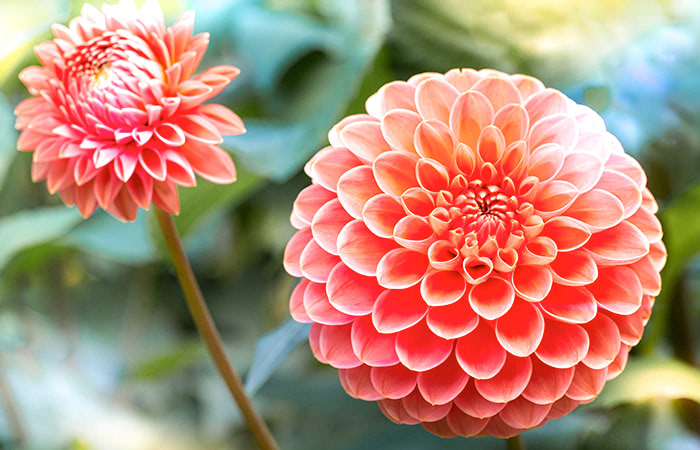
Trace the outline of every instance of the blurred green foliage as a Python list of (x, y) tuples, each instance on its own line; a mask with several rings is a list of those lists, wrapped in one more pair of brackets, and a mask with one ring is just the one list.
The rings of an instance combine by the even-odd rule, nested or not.
[[(700, 58), (700, 4), (678, 0), (539, 0), (445, 1), (413, 0), (161, 0), (170, 22), (187, 7), (197, 10), (197, 30), (211, 32), (211, 47), (203, 65), (231, 63), (243, 71), (220, 98), (244, 117), (249, 133), (226, 140), (240, 171), (236, 184), (221, 187), (201, 180), (197, 188), (180, 190), (183, 213), (176, 219), (206, 296), (235, 366), (248, 375), (247, 386), (284, 449), (504, 448), (499, 439), (441, 440), (416, 427), (394, 425), (383, 417), (373, 403), (354, 400), (342, 391), (335, 371), (316, 362), (302, 342), (307, 328), (288, 321), (287, 301), (295, 281), (281, 269), (282, 250), (293, 230), (288, 222), (292, 201), (309, 180), (299, 170), (312, 153), (326, 144), (326, 132), (342, 115), (362, 111), (365, 99), (385, 82), (425, 71), (444, 71), (454, 67), (486, 67), (532, 74), (597, 109), (648, 171), (650, 187), (659, 199), (670, 259), (663, 273), (664, 287), (642, 343), (634, 350), (627, 370), (594, 402), (523, 436), (531, 448), (611, 448), (700, 449), (699, 379), (700, 255), (700, 82), (697, 75)], [(30, 180), (31, 155), (15, 152), (12, 107), (28, 95), (16, 78), (20, 68), (36, 62), (30, 47), (49, 37), (50, 23), (65, 22), (80, 10), (80, 0), (4, 0), (0, 5), (0, 213), (0, 447), (48, 449), (244, 449), (253, 445), (195, 332), (150, 214), (142, 212), (134, 224), (123, 224), (101, 212), (86, 220)]]

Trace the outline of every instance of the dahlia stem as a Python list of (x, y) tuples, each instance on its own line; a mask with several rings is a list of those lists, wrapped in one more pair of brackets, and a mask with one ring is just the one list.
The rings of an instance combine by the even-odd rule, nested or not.
[(525, 450), (526, 448), (521, 434), (519, 434), (519, 435), (511, 437), (507, 439), (507, 449), (510, 450)]
[(255, 410), (250, 399), (246, 394), (241, 380), (233, 368), (226, 354), (222, 341), (207, 307), (183, 247), (182, 242), (171, 215), (155, 206), (155, 212), (191, 314), (201, 336), (205, 342), (217, 368), (229, 389), (258, 445), (265, 450), (279, 449), (277, 445), (265, 423)]

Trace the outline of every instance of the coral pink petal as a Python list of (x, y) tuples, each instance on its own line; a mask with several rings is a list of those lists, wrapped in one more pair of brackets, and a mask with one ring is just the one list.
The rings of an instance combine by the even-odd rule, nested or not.
[(469, 377), (462, 369), (459, 365), (453, 353), (442, 363), (436, 367), (427, 371), (421, 372), (418, 377), (417, 384), (419, 390), (424, 399), (429, 403), (435, 405), (441, 405), (449, 403), (462, 392), (467, 384)]
[(485, 319), (490, 320), (497, 319), (507, 313), (513, 304), (515, 299), (515, 291), (509, 282), (501, 278), (496, 277), (492, 277), (473, 287), (470, 291), (468, 297), (471, 308), (480, 316)]
[(521, 104), (522, 98), (516, 86), (508, 79), (500, 77), (489, 76), (475, 83), (471, 88), (472, 90), (483, 93), (489, 100), (496, 111), (509, 104)]
[(627, 221), (639, 229), (645, 236), (652, 245), (660, 241), (663, 235), (660, 221), (655, 215), (643, 208), (639, 208), (632, 216), (627, 219)]
[(624, 216), (624, 209), (623, 205), (617, 197), (606, 191), (599, 189), (593, 189), (580, 195), (567, 210), (565, 214), (586, 224), (593, 230), (608, 229), (621, 222)]
[(402, 401), (399, 399), (391, 399), (387, 398), (378, 402), (378, 405), (383, 414), (392, 421), (398, 424), (413, 425), (419, 424), (421, 422), (409, 414), (404, 407)]
[(415, 95), (416, 105), (418, 111), (424, 119), (435, 119), (447, 123), (449, 119), (451, 109), (454, 102), (458, 95), (458, 91), (448, 82), (440, 78), (432, 78), (422, 82), (417, 86)]
[(524, 106), (528, 113), (531, 124), (532, 124), (547, 116), (553, 115), (567, 111), (567, 98), (560, 92), (551, 88), (547, 88), (536, 93), (529, 97), (525, 103)]
[(566, 181), (552, 180), (541, 185), (537, 193), (536, 199), (533, 204), (540, 214), (545, 220), (558, 214), (567, 209), (576, 199), (580, 193), (574, 185)]
[(512, 285), (518, 295), (528, 301), (534, 302), (538, 302), (545, 298), (551, 289), (552, 283), (552, 277), (551, 273), (547, 268), (540, 266), (519, 266), (512, 272)]
[(320, 156), (312, 162), (310, 174), (322, 186), (329, 190), (336, 192), (338, 187), (338, 182), (342, 175), (361, 164), (361, 161), (351, 152), (344, 148), (331, 148), (327, 151), (316, 155)]
[(328, 364), (336, 368), (345, 369), (360, 366), (362, 363), (355, 355), (350, 344), (351, 324), (335, 326), (329, 325), (324, 325), (320, 332), (319, 341), (319, 348)]
[(393, 236), (396, 225), (406, 214), (400, 202), (393, 197), (387, 194), (379, 194), (367, 201), (363, 209), (362, 216), (365, 225), (376, 235), (380, 237), (389, 238)]
[(445, 166), (449, 166), (453, 159), (453, 153), (456, 143), (451, 131), (447, 125), (443, 122), (435, 120), (425, 120), (419, 124), (415, 131), (414, 144), (416, 150), (421, 157), (433, 159)]
[(586, 356), (589, 346), (589, 339), (584, 329), (578, 325), (561, 322), (555, 320), (545, 319), (545, 331), (541, 342), (535, 353), (538, 358), (543, 362), (553, 367), (564, 369), (571, 367), (579, 363)]
[(203, 178), (214, 183), (221, 184), (227, 184), (236, 180), (236, 170), (230, 155), (224, 150), (213, 145), (199, 145), (195, 147), (183, 146), (183, 152), (195, 172)]
[(578, 138), (578, 125), (574, 119), (567, 115), (563, 114), (557, 114), (535, 121), (533, 119), (533, 124), (529, 132), (528, 140), (531, 148), (535, 148), (545, 143), (555, 143), (560, 145), (564, 148), (565, 152), (569, 152), (574, 146)]
[(600, 369), (593, 369), (583, 364), (578, 364), (575, 369), (575, 373), (571, 384), (566, 394), (567, 397), (580, 402), (587, 402), (592, 400), (599, 395), (603, 388), (606, 380), (607, 370), (607, 366)]
[(479, 92), (473, 91), (466, 91), (459, 96), (452, 107), (449, 118), (449, 124), (458, 141), (463, 143), (472, 148), (476, 148), (477, 142), (483, 128), (492, 123), (494, 115), (493, 107), (486, 96)]
[(477, 436), (485, 428), (489, 421), (488, 419), (480, 419), (464, 413), (457, 408), (453, 408), (446, 417), (446, 420), (451, 430), (457, 435), (465, 437)]
[(317, 184), (312, 184), (301, 191), (297, 197), (293, 205), (294, 213), (304, 222), (309, 225), (311, 224), (317, 211), (325, 204), (335, 198), (334, 193)]
[(312, 281), (321, 283), (325, 283), (331, 270), (340, 262), (338, 256), (330, 254), (324, 250), (312, 239), (302, 252), (300, 259), (300, 268), (303, 276)]
[(430, 329), (437, 335), (446, 339), (455, 339), (463, 336), (473, 331), (479, 323), (479, 317), (470, 307), (465, 297), (454, 303), (448, 305), (430, 308), (426, 317), (426, 321)]
[(383, 137), (380, 121), (359, 121), (350, 124), (340, 131), (340, 138), (347, 148), (359, 158), (364, 161), (373, 162), (381, 153), (391, 150), (390, 146)]
[(486, 399), (495, 403), (503, 403), (512, 401), (522, 394), (530, 379), (532, 371), (532, 364), (529, 357), (518, 357), (508, 354), (504, 364), (500, 371), (495, 375), (487, 379), (475, 379), (475, 386), (478, 392)]
[(542, 423), (546, 418), (551, 408), (551, 404), (537, 404), (529, 401), (522, 396), (508, 403), (504, 409), (499, 413), (499, 417), (508, 425), (520, 429), (527, 429), (535, 427)]
[(368, 315), (355, 320), (352, 325), (351, 342), (353, 350), (358, 359), (369, 366), (376, 367), (392, 366), (398, 363), (399, 359), (395, 350), (397, 334), (383, 334), (378, 332), (375, 328), (372, 322), (372, 318)]
[(531, 358), (532, 366), (532, 374), (529, 382), (522, 394), (523, 397), (533, 403), (544, 405), (551, 404), (565, 395), (569, 388), (574, 377), (575, 367), (570, 367), (565, 369), (555, 368), (541, 361), (537, 358)]
[(416, 127), (424, 120), (419, 114), (408, 110), (399, 109), (391, 111), (384, 116), (381, 121), (382, 130), (384, 137), (393, 149), (415, 152), (414, 139)]
[(341, 312), (335, 309), (329, 302), (325, 288), (325, 284), (313, 282), (309, 282), (304, 292), (303, 301), (307, 315), (315, 322), (327, 325), (342, 325), (350, 323), (355, 317)]
[(396, 109), (415, 110), (415, 87), (403, 81), (393, 81), (385, 85), (375, 94), (368, 99), (366, 104), (368, 112), (376, 117), (380, 118), (389, 112)]
[(512, 143), (525, 138), (529, 125), (529, 118), (525, 109), (521, 104), (509, 104), (502, 107), (494, 116), (493, 123), (502, 133), (504, 137), (506, 146)]
[(207, 104), (205, 105), (201, 105), (197, 110), (197, 112), (203, 114), (217, 129), (222, 135), (236, 135), (244, 133), (246, 131), (243, 123), (239, 116), (229, 109), (224, 106), (216, 104)]
[(452, 352), (454, 343), (450, 340), (447, 340), (435, 335), (428, 327), (424, 320), (402, 331), (398, 332), (396, 339), (396, 352), (402, 364), (412, 370), (421, 372), (432, 369), (443, 363)]
[(394, 333), (403, 330), (412, 326), (419, 322), (426, 314), (428, 307), (423, 300), (418, 287), (415, 286), (411, 288), (402, 290), (385, 290), (378, 298), (373, 307), (372, 318), (375, 328), (382, 333)]
[(623, 218), (628, 218), (638, 210), (642, 203), (642, 194), (635, 181), (626, 175), (612, 170), (604, 170), (600, 179), (596, 185), (596, 189), (600, 189), (611, 193), (617, 197), (621, 202), (623, 206), (624, 212)]
[(661, 277), (658, 271), (656, 271), (650, 256), (647, 256), (628, 266), (637, 274), (637, 276), (642, 284), (642, 288), (645, 295), (657, 296), (660, 292), (661, 288)]
[(547, 417), (550, 420), (554, 420), (560, 418), (574, 410), (581, 402), (571, 399), (565, 396), (553, 403), (549, 413)]
[[(344, 209), (336, 197), (324, 203), (313, 215), (311, 223), (311, 228), (314, 239), (319, 246), (329, 253), (336, 255), (338, 254), (337, 241), (338, 236), (343, 227), (353, 220), (353, 219)], [(307, 212), (300, 207), (295, 212), (300, 213)], [(310, 205), (303, 205), (307, 207)]]
[(378, 237), (371, 232), (361, 220), (355, 220), (344, 226), (338, 236), (337, 243), (338, 254), (343, 262), (354, 271), (363, 275), (370, 276), (375, 276), (377, 272), (377, 266), (382, 258), (391, 250), (396, 248), (396, 244), (390, 240)]
[(539, 304), (543, 311), (550, 316), (563, 322), (580, 324), (588, 322), (597, 316), (597, 305), (595, 297), (586, 289), (582, 287), (575, 287), (562, 285), (555, 283), (547, 296)]
[(511, 76), (511, 80), (516, 86), (520, 92), (523, 100), (527, 100), (533, 95), (538, 92), (545, 89), (544, 84), (539, 80), (533, 77), (526, 75), (520, 74), (516, 74)]
[(588, 352), (582, 363), (593, 369), (601, 369), (610, 365), (616, 357), (621, 347), (620, 332), (615, 323), (611, 319), (601, 313), (589, 322), (582, 325), (589, 337), (590, 343)]
[(546, 222), (542, 231), (542, 235), (548, 237), (554, 241), (559, 252), (568, 252), (579, 248), (585, 244), (590, 239), (591, 233), (588, 227), (582, 222), (567, 216), (558, 216), (551, 219)]
[(418, 161), (415, 169), (418, 181), (421, 187), (427, 191), (436, 193), (440, 191), (448, 188), (449, 178), (449, 172), (441, 163), (435, 160), (423, 158)]
[(414, 389), (417, 383), (418, 373), (411, 370), (399, 363), (393, 366), (383, 367), (373, 367), (371, 370), (371, 381), (376, 391), (380, 393), (384, 398), (393, 399), (400, 399), (411, 393)]
[(554, 177), (559, 171), (564, 161), (565, 154), (563, 147), (557, 144), (547, 143), (536, 148), (532, 153), (529, 160), (528, 175), (537, 177), (541, 181), (547, 181)]
[(429, 261), (426, 254), (407, 249), (400, 248), (391, 250), (384, 255), (379, 262), (376, 270), (378, 283), (382, 286), (389, 289), (404, 289), (415, 285), (421, 281), (425, 275), (429, 266)]
[(499, 413), (504, 407), (506, 403), (498, 403), (492, 402), (484, 398), (477, 390), (475, 386), (475, 380), (470, 380), (464, 389), (454, 400), (454, 405), (467, 415), (479, 419), (483, 419), (492, 417)]
[(613, 361), (608, 367), (608, 370), (606, 375), (606, 379), (610, 380), (617, 377), (624, 369), (626, 365), (629, 356), (630, 346), (623, 343), (616, 357)]
[(424, 422), (420, 424), (425, 430), (429, 432), (442, 438), (448, 439), (460, 436), (454, 432), (450, 427), (445, 417), (441, 420), (434, 422)]
[(399, 197), (409, 188), (419, 186), (415, 174), (415, 167), (419, 157), (414, 153), (402, 151), (391, 151), (380, 154), (374, 161), (372, 168), (376, 182), (379, 187), (382, 191), (395, 197)]
[(284, 257), (284, 266), (286, 271), (290, 274), (298, 277), (302, 276), (300, 265), (300, 258), (304, 249), (312, 238), (311, 230), (309, 228), (305, 228), (296, 232), (292, 237), (285, 248)]
[(363, 209), (367, 201), (378, 194), (382, 193), (381, 189), (377, 186), (371, 166), (360, 166), (349, 170), (339, 178), (337, 185), (337, 195), (339, 200), (347, 212), (356, 219), (361, 219)]
[(563, 162), (563, 164), (556, 177), (557, 179), (571, 183), (581, 192), (585, 192), (593, 188), (600, 179), (603, 172), (604, 165), (601, 160), (587, 152), (580, 151), (576, 151), (567, 155)]
[(314, 321), (307, 314), (303, 301), (304, 297), (304, 293), (309, 283), (307, 279), (302, 279), (295, 287), (290, 297), (290, 312), (293, 319), (298, 322), (305, 323), (310, 323)]
[(403, 406), (409, 415), (423, 422), (434, 422), (442, 419), (447, 415), (451, 408), (451, 404), (435, 405), (428, 402), (423, 398), (420, 392), (416, 389), (410, 394), (402, 399)]
[(502, 157), (505, 151), (506, 141), (500, 129), (492, 125), (489, 125), (483, 129), (477, 142), (477, 152), (482, 162), (487, 163), (496, 164)]
[(466, 291), (467, 285), (465, 278), (459, 272), (453, 271), (434, 271), (427, 274), (423, 279), (421, 283), (421, 293), (426, 303), (431, 306), (440, 306), (452, 304), (461, 298)]
[(370, 380), (371, 368), (364, 364), (353, 368), (345, 369), (339, 369), (338, 373), (341, 384), (346, 392), (351, 396), (355, 398), (367, 401), (375, 401), (384, 398), (374, 388)]
[(606, 267), (599, 269), (599, 275), (595, 282), (586, 287), (594, 296), (600, 306), (614, 313), (624, 315), (632, 314), (638, 310), (642, 303), (643, 292), (641, 283), (635, 272), (628, 267)]
[(400, 219), (394, 227), (393, 234), (394, 240), (406, 249), (414, 250), (424, 254), (435, 240), (435, 232), (428, 219), (417, 215), (408, 215)]
[(499, 342), (510, 354), (521, 357), (527, 356), (531, 354), (535, 351), (542, 339), (544, 332), (544, 320), (542, 314), (537, 307), (530, 303), (520, 300), (515, 302), (508, 312), (502, 317), (497, 320), (495, 330), (496, 336)]
[(557, 283), (570, 286), (580, 286), (587, 285), (595, 281), (598, 276), (598, 268), (593, 257), (588, 252), (580, 251), (575, 251), (561, 254), (549, 264), (554, 278)]
[(331, 305), (338, 310), (347, 314), (359, 316), (371, 313), (378, 296), (385, 290), (379, 286), (374, 277), (369, 277), (358, 274), (345, 265), (344, 263), (340, 262), (331, 270), (326, 283), (326, 291)]
[(506, 360), (506, 352), (498, 341), (493, 330), (485, 322), (480, 322), (476, 328), (468, 334), (457, 339), (456, 350), (456, 354), (458, 362), (465, 372), (476, 379), (487, 379), (492, 377), (500, 371)]

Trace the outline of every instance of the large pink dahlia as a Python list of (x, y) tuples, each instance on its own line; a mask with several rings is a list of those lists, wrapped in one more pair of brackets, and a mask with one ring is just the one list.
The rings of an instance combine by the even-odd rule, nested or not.
[(32, 66), (22, 71), (20, 78), (33, 96), (16, 107), (18, 129), (22, 130), (18, 142), (18, 150), (33, 151), (32, 179), (37, 181), (46, 179), (49, 193), (59, 192), (66, 205), (76, 204), (84, 218), (91, 215), (98, 205), (121, 220), (134, 221), (139, 207), (149, 209), (151, 201), (167, 212), (179, 213), (179, 204), (176, 186), (192, 186), (196, 184), (195, 173), (212, 182), (223, 184), (235, 181), (235, 167), (227, 152), (217, 146), (222, 143), (222, 134), (239, 134), (246, 131), (240, 118), (226, 107), (216, 104), (202, 104), (222, 91), (240, 72), (233, 66), (215, 66), (190, 79), (206, 51), (210, 39), (207, 33), (192, 36), (194, 12), (185, 13), (171, 28), (165, 28), (163, 15), (157, 0), (147, 0), (140, 10), (131, 0), (121, 0), (117, 5), (104, 5), (101, 12), (88, 4), (83, 6), (82, 15), (72, 20), (68, 27), (56, 24), (53, 28), (54, 40), (39, 44), (34, 50), (42, 66)]
[(291, 315), (300, 322), (313, 322), (309, 343), (316, 358), (339, 369), (341, 384), (352, 397), (377, 401), (384, 414), (397, 423), (418, 424), (439, 436), (512, 436), (561, 416), (598, 396), (606, 381), (617, 376), (624, 368), (630, 348), (639, 341), (660, 287), (659, 272), (667, 258), (655, 201), (647, 187), (644, 169), (624, 151), (597, 114), (531, 77), (488, 70), (452, 70), (444, 74), (428, 73), (385, 85), (366, 102), (367, 113), (345, 118), (328, 133), (331, 145), (318, 152), (305, 168), (314, 183), (298, 195), (290, 221), (298, 229), (285, 250), (285, 269), (302, 279), (290, 298)]

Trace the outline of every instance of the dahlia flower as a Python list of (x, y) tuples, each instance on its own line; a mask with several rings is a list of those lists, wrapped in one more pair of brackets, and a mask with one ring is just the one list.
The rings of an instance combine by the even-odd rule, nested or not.
[(134, 221), (139, 207), (147, 210), (152, 202), (169, 213), (179, 213), (177, 186), (192, 186), (196, 184), (195, 174), (215, 183), (225, 184), (235, 181), (235, 167), (228, 153), (219, 147), (223, 134), (239, 134), (246, 131), (240, 118), (226, 107), (216, 104), (202, 104), (222, 91), (240, 72), (233, 66), (216, 66), (192, 77), (206, 50), (209, 40), (207, 32), (192, 36), (194, 12), (184, 13), (170, 29), (165, 27), (163, 14), (157, 1), (147, 0), (139, 10), (131, 0), (122, 0), (116, 5), (104, 5), (101, 12), (88, 4), (83, 6), (81, 16), (73, 19), (67, 27), (57, 24), (53, 26), (54, 39), (38, 45), (34, 50), (42, 66), (31, 66), (21, 72), (20, 79), (34, 96), (17, 105), (18, 150), (33, 152), (32, 180), (46, 180), (49, 193), (58, 192), (66, 205), (76, 204), (83, 217), (91, 216), (98, 205), (123, 221)]
[(367, 113), (344, 118), (329, 133), (330, 146), (319, 151), (304, 168), (313, 183), (298, 194), (290, 220), (297, 230), (285, 249), (285, 270), (302, 279), (291, 294), (290, 309), (294, 320), (312, 323), (309, 342), (316, 359), (339, 369), (340, 382), (351, 396), (377, 402), (383, 413), (394, 422), (419, 425), (442, 437), (490, 435), (507, 438), (564, 415), (599, 395), (605, 383), (623, 370), (631, 347), (640, 339), (661, 283), (659, 273), (667, 258), (655, 201), (646, 184), (645, 172), (606, 129), (601, 118), (589, 108), (576, 103), (532, 77), (487, 70), (452, 70), (445, 74), (427, 73), (385, 85), (366, 102)]

